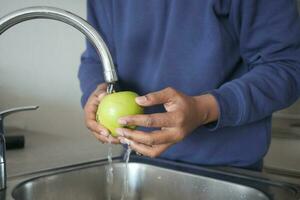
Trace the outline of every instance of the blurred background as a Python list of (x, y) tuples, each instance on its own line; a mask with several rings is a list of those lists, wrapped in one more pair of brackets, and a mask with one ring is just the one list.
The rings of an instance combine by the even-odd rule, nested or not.
[[(41, 131), (50, 133), (77, 134), (80, 132), (87, 132), (83, 124), (83, 119), (82, 110), (80, 106), (80, 94), (79, 83), (77, 79), (77, 72), (80, 61), (80, 55), (84, 49), (85, 44), (84, 35), (70, 26), (57, 21), (38, 19), (24, 22), (10, 29), (0, 37), (0, 72), (1, 76), (0, 83), (0, 96), (1, 101), (0, 106), (2, 110), (6, 108), (29, 105), (40, 105), (40, 110), (33, 112), (29, 112), (13, 115), (6, 121), (6, 125), (36, 131)], [(58, 7), (71, 11), (84, 18), (86, 15), (86, 6), (84, 0), (79, 0), (75, 1), (69, 0), (62, 1), (56, 0), (26, 0), (24, 1), (12, 0), (1, 1), (0, 13), (3, 15), (19, 8), (38, 5), (46, 5)]]
[[(76, 145), (77, 150), (86, 152), (86, 156), (96, 159), (98, 155), (93, 151), (106, 152), (106, 147), (93, 138), (84, 125), (82, 109), (80, 105), (80, 95), (79, 83), (77, 79), (77, 72), (80, 60), (80, 56), (85, 46), (84, 35), (73, 28), (60, 22), (41, 19), (22, 23), (5, 32), (0, 38), (0, 110), (19, 106), (34, 105), (40, 105), (40, 110), (15, 114), (7, 118), (6, 125), (8, 131), (17, 132), (27, 135), (35, 133), (58, 143), (62, 142)], [(299, 176), (300, 172), (300, 127), (300, 105), (299, 101), (289, 108), (274, 114), (273, 137), (271, 148), (265, 160), (265, 169), (273, 173), (287, 173)], [(21, 0), (0, 0), (0, 17), (16, 9), (30, 6), (45, 5), (62, 8), (71, 11), (84, 18), (86, 17), (86, 0)], [(58, 153), (65, 150), (64, 145), (50, 146), (38, 144), (45, 147), (44, 151), (54, 151)], [(114, 146), (114, 155), (121, 153), (121, 147)], [(21, 156), (16, 153), (16, 157)]]

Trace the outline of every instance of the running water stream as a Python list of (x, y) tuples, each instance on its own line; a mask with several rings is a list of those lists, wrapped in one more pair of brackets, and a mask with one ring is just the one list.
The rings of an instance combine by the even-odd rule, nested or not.
[[(106, 172), (107, 190), (107, 200), (112, 200), (113, 186), (114, 182), (114, 178), (112, 162), (112, 146), (111, 139), (109, 139), (108, 148), (108, 154), (107, 159), (108, 157), (108, 165), (106, 168)], [(129, 190), (128, 169), (128, 165), (130, 157), (131, 151), (132, 151), (129, 145), (127, 145), (127, 149), (124, 155), (125, 167), (123, 178), (123, 187), (122, 191), (121, 200), (127, 200), (129, 195)]]
[(112, 147), (111, 138), (109, 138), (108, 149), (108, 156), (107, 154), (108, 161), (108, 166), (106, 168), (106, 173), (107, 189), (107, 200), (111, 200), (112, 190), (113, 186), (113, 182), (114, 176), (113, 175), (112, 158)]
[(128, 169), (128, 165), (130, 157), (131, 151), (132, 151), (129, 145), (127, 145), (127, 149), (125, 155), (124, 153), (125, 169), (123, 180), (123, 191), (121, 200), (126, 200), (128, 198), (129, 192), (129, 186), (128, 173), (129, 175)]

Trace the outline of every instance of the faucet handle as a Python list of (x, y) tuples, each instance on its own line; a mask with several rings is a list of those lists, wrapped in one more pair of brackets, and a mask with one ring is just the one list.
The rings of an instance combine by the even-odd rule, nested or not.
[(38, 106), (26, 106), (22, 107), (18, 107), (9, 109), (2, 111), (0, 111), (0, 119), (4, 119), (7, 116), (14, 113), (24, 111), (32, 110), (36, 110), (40, 107)]
[(39, 106), (26, 106), (22, 107), (18, 107), (5, 110), (4, 111), (0, 111), (0, 135), (4, 134), (4, 118), (9, 115), (14, 113), (24, 111), (35, 110), (39, 108)]

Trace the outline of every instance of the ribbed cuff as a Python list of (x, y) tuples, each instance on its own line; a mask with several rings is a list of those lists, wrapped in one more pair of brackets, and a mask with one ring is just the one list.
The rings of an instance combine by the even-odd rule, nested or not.
[(219, 110), (219, 117), (217, 121), (213, 123), (207, 124), (206, 126), (209, 130), (214, 131), (220, 128), (238, 125), (238, 124), (241, 120), (242, 114), (241, 104), (241, 100), (238, 95), (234, 92), (233, 88), (232, 88), (227, 85), (217, 89), (213, 90), (209, 92), (209, 93), (215, 97), (218, 104)]

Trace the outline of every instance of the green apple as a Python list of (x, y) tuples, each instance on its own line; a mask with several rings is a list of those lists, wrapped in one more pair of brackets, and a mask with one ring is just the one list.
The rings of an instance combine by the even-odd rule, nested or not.
[[(124, 127), (124, 126), (118, 123), (118, 119), (121, 117), (132, 115), (141, 114), (143, 113), (143, 108), (138, 105), (135, 101), (135, 99), (138, 95), (136, 93), (129, 91), (121, 91), (123, 92), (118, 92), (106, 95), (101, 101), (98, 107), (96, 115), (96, 121), (102, 125), (110, 131), (111, 135), (115, 137), (117, 136), (116, 132), (116, 128)], [(135, 127), (130, 126), (132, 127), (126, 127), (129, 128), (134, 129)]]

